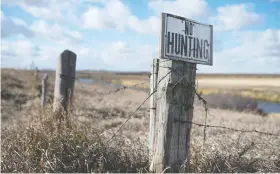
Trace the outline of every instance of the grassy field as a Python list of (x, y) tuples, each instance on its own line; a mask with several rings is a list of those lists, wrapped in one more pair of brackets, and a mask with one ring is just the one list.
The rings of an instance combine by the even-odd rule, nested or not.
[[(145, 103), (111, 142), (106, 143), (120, 126), (148, 95), (147, 93), (136, 89), (128, 89), (104, 96), (99, 95), (94, 91), (107, 92), (115, 89), (114, 87), (97, 84), (90, 85), (75, 83), (75, 104), (69, 122), (57, 122), (53, 117), (51, 105), (53, 90), (54, 74), (50, 72), (48, 99), (48, 106), (42, 111), (39, 106), (40, 100), (40, 82), (33, 79), (31, 71), (1, 69), (1, 172), (79, 172), (148, 172), (148, 155), (147, 138), (149, 126), (149, 102)], [(208, 128), (206, 132), (206, 141), (203, 148), (203, 128), (193, 125), (191, 136), (191, 155), (189, 172), (280, 172), (280, 137), (260, 135), (256, 133), (242, 133), (224, 129)], [(207, 124), (218, 125), (241, 129), (250, 129), (280, 134), (280, 114), (272, 114), (265, 117), (252, 113), (238, 112), (230, 110), (210, 109)], [(111, 82), (122, 83), (129, 85), (148, 80), (148, 75), (131, 74), (103, 73), (98, 74), (85, 72), (84, 74), (78, 72), (77, 77), (98, 78)], [(205, 112), (200, 102), (196, 98), (194, 109), (194, 122), (204, 124)], [(43, 74), (39, 73), (39, 80)]]
[[(224, 75), (220, 74), (211, 74), (213, 75), (205, 74), (198, 74), (197, 76), (198, 88), (198, 92), (202, 93), (206, 95), (211, 94), (219, 94), (228, 93), (241, 96), (246, 97), (253, 99), (275, 102), (280, 102), (280, 75), (273, 74), (271, 75), (263, 75), (259, 74), (253, 75), (239, 74), (241, 75), (233, 74)], [(142, 73), (138, 74), (127, 74), (123, 73), (121, 74), (113, 73), (110, 74), (104, 75), (104, 79), (109, 79), (107, 80), (111, 82), (117, 84), (121, 84), (127, 86), (133, 86), (131, 85), (147, 82), (149, 81), (149, 77), (148, 73), (146, 74)], [(144, 83), (146, 84), (141, 85), (142, 88), (149, 88), (149, 83)], [(94, 77), (99, 73), (91, 72), (92, 76), (89, 75), (88, 77)]]
[(199, 76), (198, 79), (199, 91), (204, 94), (219, 93), (231, 93), (242, 96), (254, 99), (269, 101), (276, 102), (280, 102), (280, 76), (274, 75), (265, 75), (237, 76), (233, 75), (229, 76), (210, 76), (204, 75), (206, 76)]

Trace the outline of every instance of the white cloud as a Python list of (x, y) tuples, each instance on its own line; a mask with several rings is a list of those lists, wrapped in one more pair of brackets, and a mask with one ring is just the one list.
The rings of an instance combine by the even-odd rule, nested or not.
[(27, 12), (33, 15), (34, 17), (43, 19), (52, 20), (61, 20), (63, 19), (63, 15), (61, 11), (61, 7), (60, 7), (54, 3), (49, 3), (50, 6), (46, 7), (47, 6), (36, 6), (29, 4), (24, 3), (20, 3), (21, 8)]
[(1, 21), (6, 19), (5, 15), (2, 11), (1, 9), (0, 13), (1, 17)]
[[(76, 53), (78, 61), (77, 60), (77, 65), (82, 63), (90, 68), (90, 64), (96, 63), (94, 59), (96, 56), (96, 50), (91, 48), (86, 45), (67, 43), (63, 44), (57, 43), (37, 45), (26, 39), (22, 39), (15, 41), (9, 41), (3, 40), (1, 44), (1, 65), (5, 67), (28, 68), (32, 62), (40, 69), (43, 68), (48, 68), (55, 69), (56, 65), (56, 61), (58, 57), (64, 50), (68, 49)], [(79, 67), (82, 68), (84, 67)]]
[(55, 6), (54, 0), (20, 0), (22, 1), (14, 0), (2, 0), (3, 5), (4, 4), (13, 5), (17, 5), (21, 7), (22, 9), (31, 14), (35, 17), (40, 17), (50, 19), (54, 19), (58, 17), (61, 18), (63, 14), (59, 13), (60, 10), (56, 8), (56, 10), (52, 9), (54, 8), (50, 8)]
[(129, 19), (128, 24), (130, 28), (131, 28), (138, 33), (145, 34), (159, 34), (160, 32), (160, 18), (157, 16), (152, 16), (150, 17), (146, 20), (141, 20), (134, 16), (131, 16)]
[[(77, 69), (98, 69), (96, 68), (111, 70), (134, 71), (149, 71), (150, 66), (153, 58), (157, 57), (158, 53), (158, 45), (142, 45), (121, 41), (102, 43), (97, 47), (92, 48), (87, 44), (73, 44), (69, 43), (63, 44), (41, 45), (37, 46), (28, 40), (10, 41), (4, 41), (2, 43), (2, 56), (4, 65), (10, 64), (19, 67), (28, 67), (32, 60), (40, 68), (55, 68), (56, 57), (65, 49), (69, 49), (77, 54)], [(261, 72), (280, 73), (279, 65), (280, 67), (280, 30), (267, 29), (267, 30), (260, 32), (243, 32), (233, 37), (237, 40), (238, 44), (233, 47), (214, 52), (214, 66), (198, 65), (199, 72), (219, 72), (221, 73), (230, 72), (234, 73), (239, 72), (249, 72), (247, 73)]]
[(204, 0), (177, 0), (173, 1), (165, 0), (150, 0), (148, 6), (157, 13), (158, 16), (162, 12), (174, 14), (185, 17), (190, 18), (199, 17), (197, 16), (202, 16), (208, 13), (208, 5), (206, 1)]
[(104, 8), (100, 8), (95, 6), (90, 7), (83, 15), (83, 19), (84, 27), (90, 29), (96, 29), (100, 30), (107, 29), (118, 29), (119, 31), (123, 31), (128, 28), (130, 28), (134, 30), (139, 33), (153, 33), (157, 32), (159, 27), (158, 28), (159, 19), (156, 17), (150, 17), (149, 19), (145, 20), (141, 20), (132, 14), (130, 10), (122, 1), (118, 0), (109, 0), (104, 3)]
[(30, 26), (31, 30), (37, 34), (42, 37), (46, 37), (52, 41), (57, 42), (67, 43), (78, 42), (82, 39), (82, 35), (80, 32), (68, 30), (69, 29), (64, 28), (57, 24), (51, 25), (49, 25), (46, 21), (42, 20), (38, 20), (40, 21), (36, 21)]
[(14, 6), (18, 6), (24, 10), (26, 12), (30, 14), (36, 18), (47, 20), (57, 21), (71, 23), (78, 22), (77, 17), (74, 13), (74, 9), (76, 9), (79, 2), (78, 2), (74, 0), (58, 0), (60, 1), (54, 0), (19, 0), (21, 1), (15, 0), (3, 0), (2, 3), (8, 5)]
[(34, 57), (35, 54), (36, 56), (36, 47), (29, 41), (25, 39), (26, 40), (8, 41), (2, 40), (1, 47), (1, 64), (5, 66), (11, 66), (21, 68), (28, 66), (27, 64), (30, 64), (32, 57)]
[(21, 26), (23, 26), (27, 28), (29, 26), (24, 22), (26, 21), (13, 17), (11, 17), (11, 21), (15, 24)]
[[(15, 42), (7, 41), (3, 40), (2, 43), (3, 44), (1, 48), (1, 51), (6, 52), (6, 53), (12, 50), (13, 50), (13, 53), (11, 54), (18, 55), (27, 56), (32, 55), (33, 45), (30, 41), (26, 40), (19, 40)], [(14, 49), (14, 48), (18, 48), (19, 49)]]
[(242, 45), (238, 47), (237, 51), (242, 51), (242, 54), (249, 55), (249, 56), (257, 58), (262, 59), (265, 57), (269, 59), (279, 59), (280, 61), (280, 30), (268, 29), (264, 30), (266, 31), (258, 32), (245, 32), (240, 34), (240, 38), (243, 43)]
[(119, 0), (110, 0), (106, 1), (105, 6), (104, 8), (99, 8), (94, 6), (89, 8), (83, 15), (83, 19), (84, 25), (85, 28), (100, 29), (98, 30), (111, 28), (115, 29), (124, 30), (127, 24), (127, 21), (131, 13), (128, 7)]
[(28, 38), (33, 37), (34, 33), (28, 28), (26, 23), (22, 20), (17, 18), (10, 18), (6, 17), (4, 13), (1, 10), (1, 38), (5, 38), (17, 35), (22, 35)]
[(249, 4), (238, 4), (236, 5), (228, 5), (220, 7), (217, 9), (218, 13), (218, 15), (211, 19), (214, 23), (215, 29), (220, 31), (231, 30), (236, 30), (241, 28), (255, 25), (259, 24), (263, 21), (263, 17), (255, 12), (253, 10), (253, 6)]
[[(152, 14), (145, 19), (135, 16), (126, 4), (119, 0), (112, 0), (56, 1), (52, 0), (48, 1), (26, 0), (4, 0), (3, 2), (9, 5), (19, 5), (22, 9), (36, 17), (29, 28), (24, 20), (13, 17), (7, 16), (1, 12), (2, 30), (2, 37), (6, 38), (15, 35), (24, 35), (25, 37), (12, 41), (3, 40), (1, 49), (4, 65), (12, 65), (24, 67), (28, 67), (32, 60), (41, 68), (54, 68), (55, 61), (59, 54), (65, 49), (70, 49), (78, 55), (77, 68), (88, 69), (103, 68), (108, 70), (149, 71), (150, 66), (153, 58), (158, 56), (158, 45), (138, 44), (124, 40), (120, 41), (108, 41), (108, 43), (95, 43), (89, 44), (90, 41), (83, 41), (83, 35), (82, 31), (77, 29), (79, 27), (84, 27), (90, 30), (95, 29), (99, 30), (110, 29), (116, 29), (120, 31), (124, 31), (131, 29), (137, 33), (158, 35), (160, 30), (160, 21), (159, 14), (162, 12), (172, 13), (190, 18), (194, 18), (202, 16), (208, 13), (209, 8), (207, 2), (203, 0), (176, 0), (172, 1), (168, 0), (152, 0), (147, 3)], [(217, 15), (213, 19), (215, 30), (220, 29), (220, 31), (234, 31), (229, 34), (239, 33), (224, 40), (219, 35), (214, 39), (220, 42), (215, 42), (214, 63), (214, 67), (206, 66), (198, 67), (205, 72), (236, 72), (245, 71), (252, 72), (265, 71), (269, 72), (280, 71), (280, 30), (276, 30), (268, 29), (264, 31), (254, 32), (250, 31), (246, 32), (238, 32), (238, 29), (259, 24), (263, 20), (262, 16), (254, 12), (253, 6), (246, 4), (241, 4), (237, 5), (229, 5), (217, 8)], [(39, 37), (35, 39), (47, 39), (51, 41), (50, 43), (43, 42), (36, 46), (31, 40), (27, 40), (35, 34)], [(79, 17), (81, 6), (85, 7), (85, 12)], [(75, 25), (70, 26), (65, 24), (64, 22)], [(225, 42), (229, 42), (230, 38), (232, 43), (224, 44)], [(94, 45), (93, 50), (89, 45)], [(96, 5), (101, 3), (101, 7)]]
[[(192, 2), (184, 0), (177, 0), (173, 2), (165, 0), (157, 0), (149, 1), (148, 7), (152, 9), (155, 14), (146, 19), (139, 19), (137, 16), (133, 15), (129, 8), (122, 1), (118, 0), (109, 0), (104, 2), (104, 8), (93, 6), (88, 9), (83, 15), (83, 19), (84, 27), (87, 28), (102, 30), (103, 29), (117, 29), (123, 31), (128, 28), (129, 28), (141, 34), (151, 34), (155, 35), (160, 33), (160, 14), (162, 11), (176, 14), (181, 15), (187, 17), (195, 17), (203, 15), (207, 13), (208, 7), (207, 3), (203, 0), (193, 0)], [(190, 3), (192, 4), (190, 7)]]
[(14, 0), (2, 0), (2, 4), (15, 5), (19, 3), (23, 3), (29, 5), (40, 7), (48, 5), (48, 1), (50, 0), (20, 0), (22, 1)]
[(101, 58), (104, 62), (108, 69), (114, 70), (133, 71), (144, 71), (149, 70), (151, 62), (152, 62), (153, 58), (157, 56), (158, 54), (158, 50), (157, 46), (153, 45), (135, 45), (122, 41), (119, 41), (111, 43), (105, 44), (103, 48), (105, 50), (101, 50), (99, 51), (97, 56)]
[(255, 72), (263, 73), (267, 72), (274, 73), (280, 73), (280, 68), (279, 70), (280, 62), (280, 30), (267, 29), (263, 31), (257, 32), (249, 31), (245, 32), (241, 32), (233, 37), (239, 42), (233, 47), (214, 52), (213, 58), (214, 60), (214, 67), (201, 66), (201, 70), (208, 72), (232, 72), (257, 73)]

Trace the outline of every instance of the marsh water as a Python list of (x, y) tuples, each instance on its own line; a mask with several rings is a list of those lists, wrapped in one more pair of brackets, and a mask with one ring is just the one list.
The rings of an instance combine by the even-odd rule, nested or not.
[[(234, 109), (245, 110), (248, 106), (254, 106), (253, 110), (254, 109), (260, 109), (265, 113), (269, 114), (270, 113), (280, 113), (280, 103), (273, 102), (267, 101), (255, 100), (237, 96), (221, 94), (213, 94), (209, 95), (203, 97), (207, 100), (211, 107), (215, 107), (227, 109)], [(78, 81), (83, 84), (93, 84), (97, 82), (96, 80), (87, 78), (80, 78)], [(122, 87), (124, 86), (119, 84), (115, 84), (108, 82), (102, 81), (98, 81), (98, 83), (118, 88)], [(149, 92), (149, 89), (141, 89), (142, 91)]]
[(258, 108), (262, 109), (265, 113), (280, 113), (280, 103), (271, 102), (265, 101), (258, 101)]

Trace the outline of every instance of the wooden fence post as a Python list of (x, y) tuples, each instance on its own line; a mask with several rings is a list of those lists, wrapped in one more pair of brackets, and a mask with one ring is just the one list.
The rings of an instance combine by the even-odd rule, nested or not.
[(41, 100), (41, 107), (43, 108), (45, 106), (47, 91), (47, 84), (48, 74), (45, 74), (43, 78), (42, 79), (41, 83), (42, 87)]
[(72, 100), (74, 91), (76, 64), (76, 57), (77, 57), (75, 53), (70, 51), (71, 50), (64, 50), (58, 58), (57, 62), (56, 73), (55, 87), (54, 94), (54, 99), (53, 108), (54, 112), (60, 112), (62, 108), (67, 114), (67, 106), (69, 106), (69, 104), (72, 104)]
[(38, 80), (38, 76), (39, 72), (38, 67), (36, 67), (35, 70), (34, 74), (36, 82)]
[[(191, 123), (193, 116), (193, 111), (194, 93), (193, 89), (190, 85), (195, 86), (196, 68), (196, 64), (173, 60), (167, 61), (160, 59), (162, 61), (159, 67), (157, 81), (156, 118), (153, 149), (152, 160), (150, 164), (150, 168), (151, 172), (161, 173), (162, 172), (185, 172), (188, 166), (183, 166), (186, 164), (188, 165), (189, 157)], [(151, 133), (154, 130), (150, 129)]]
[(153, 149), (154, 149), (153, 144), (154, 146), (154, 139), (156, 118), (156, 93), (153, 91), (157, 89), (157, 82), (158, 68), (158, 64), (159, 60), (154, 58), (152, 67), (151, 69), (150, 82), (150, 94), (154, 93), (150, 98), (150, 126), (149, 131), (149, 161), (152, 161)]

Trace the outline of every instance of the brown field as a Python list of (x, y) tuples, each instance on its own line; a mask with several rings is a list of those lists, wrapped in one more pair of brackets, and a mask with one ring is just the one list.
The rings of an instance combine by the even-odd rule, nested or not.
[[(221, 93), (232, 93), (236, 95), (242, 96), (254, 99), (276, 102), (280, 102), (280, 74), (198, 74), (197, 77), (198, 87), (198, 91), (204, 94)], [(134, 73), (128, 72), (100, 72), (86, 71), (78, 74), (78, 77), (90, 78), (95, 79), (102, 79), (106, 81), (127, 86), (130, 86), (135, 84), (146, 83), (140, 86), (143, 88), (149, 88), (149, 73), (147, 72)]]
[[(50, 73), (48, 98), (50, 105), (42, 112), (39, 107), (40, 99), (40, 82), (35, 80), (31, 71), (2, 69), (1, 76), (1, 172), (31, 172), (35, 173), (46, 172), (148, 172), (148, 147), (147, 138), (149, 127), (149, 102), (145, 103), (127, 123), (115, 138), (107, 144), (106, 143), (113, 134), (148, 95), (148, 93), (135, 89), (126, 89), (109, 95), (101, 96), (93, 91), (104, 92), (115, 90), (113, 86), (106, 86), (99, 84), (88, 85), (75, 82), (75, 103), (71, 117), (69, 129), (69, 123), (59, 123), (54, 120), (51, 110), (51, 103), (53, 96), (53, 88), (54, 72)], [(242, 133), (224, 129), (212, 128), (207, 128), (205, 145), (203, 148), (203, 128), (193, 125), (191, 136), (191, 155), (190, 172), (280, 172), (280, 137), (263, 135), (255, 133)], [(280, 114), (272, 114), (265, 117), (256, 114), (229, 110), (211, 109), (206, 122), (211, 125), (217, 125), (240, 129), (264, 131), (280, 135)], [(110, 82), (114, 80), (119, 83), (133, 84), (148, 81), (148, 77), (145, 73), (137, 74), (130, 74), (102, 72), (84, 72), (77, 74), (77, 77), (100, 79)], [(204, 124), (205, 113), (200, 101), (196, 100), (194, 108), (194, 122)], [(273, 85), (278, 84), (278, 77), (274, 76), (259, 80), (249, 77), (256, 82), (271, 78), (276, 78), (275, 82), (268, 80), (264, 83), (268, 86), (252, 86), (255, 88), (274, 89)], [(199, 88), (206, 84), (209, 77), (202, 78), (198, 76)], [(243, 89), (253, 87), (243, 81), (238, 82)], [(221, 85), (208, 83), (205, 88), (214, 88)], [(230, 81), (225, 86), (237, 87)], [(43, 71), (39, 75), (39, 80), (43, 75)], [(221, 79), (220, 84), (224, 84), (222, 81), (227, 79)], [(202, 79), (207, 79), (203, 83)]]

